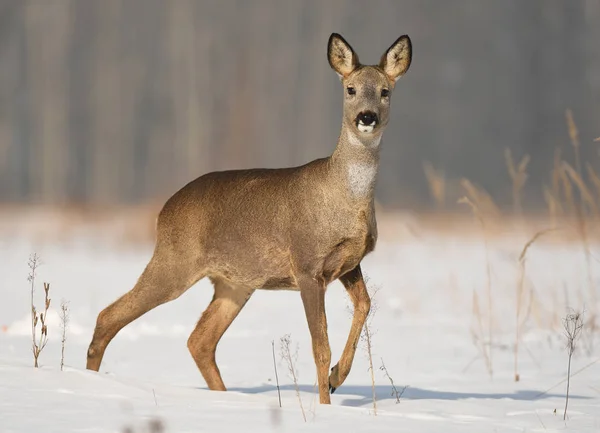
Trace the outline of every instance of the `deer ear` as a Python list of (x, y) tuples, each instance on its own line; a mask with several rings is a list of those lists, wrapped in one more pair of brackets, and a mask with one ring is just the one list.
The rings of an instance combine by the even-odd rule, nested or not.
[(412, 46), (410, 38), (406, 35), (403, 35), (394, 42), (382, 57), (379, 65), (390, 79), (395, 81), (400, 77), (408, 70), (411, 63), (412, 55)]
[(332, 33), (329, 39), (327, 53), (329, 64), (338, 74), (342, 78), (347, 77), (351, 72), (355, 70), (359, 63), (358, 57), (350, 45), (346, 42), (342, 36), (336, 33)]

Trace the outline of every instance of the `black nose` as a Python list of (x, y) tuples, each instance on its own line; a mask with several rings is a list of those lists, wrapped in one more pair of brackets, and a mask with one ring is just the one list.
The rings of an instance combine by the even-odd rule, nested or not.
[(374, 123), (373, 122), (377, 123), (378, 122), (378, 118), (377, 114), (371, 111), (365, 111), (360, 113), (357, 117), (357, 122), (360, 122), (366, 125), (370, 125)]

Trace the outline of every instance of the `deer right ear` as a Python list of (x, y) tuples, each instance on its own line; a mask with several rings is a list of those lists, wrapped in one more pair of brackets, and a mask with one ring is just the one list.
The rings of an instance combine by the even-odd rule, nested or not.
[(358, 57), (350, 45), (346, 42), (342, 36), (336, 33), (332, 33), (329, 39), (327, 53), (329, 64), (338, 74), (340, 78), (344, 78), (354, 71), (359, 64)]

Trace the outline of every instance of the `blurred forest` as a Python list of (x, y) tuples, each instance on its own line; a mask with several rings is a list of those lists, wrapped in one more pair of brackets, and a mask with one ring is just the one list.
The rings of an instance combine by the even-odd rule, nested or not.
[(448, 206), (454, 206), (453, 192), (462, 176), (485, 188), (501, 206), (511, 207), (511, 181), (504, 158), (508, 147), (516, 161), (530, 154), (524, 208), (534, 210), (544, 207), (543, 185), (549, 185), (555, 150), (559, 147), (568, 161), (573, 153), (564, 112), (571, 108), (578, 129), (583, 161), (600, 170), (599, 145), (591, 141), (600, 135), (600, 0), (453, 0), (361, 1), (189, 0), (0, 0), (0, 203), (97, 204), (130, 204), (164, 199), (188, 181), (208, 171), (236, 168), (294, 166), (333, 152), (341, 122), (342, 89), (326, 58), (326, 43), (331, 32), (339, 32), (351, 43), (364, 63), (374, 63), (398, 36), (409, 33), (413, 43), (413, 64), (398, 84), (392, 103), (391, 122), (383, 138), (382, 163), (377, 189), (378, 200), (389, 208), (429, 208), (434, 206), (423, 165), (428, 163), (447, 180)]

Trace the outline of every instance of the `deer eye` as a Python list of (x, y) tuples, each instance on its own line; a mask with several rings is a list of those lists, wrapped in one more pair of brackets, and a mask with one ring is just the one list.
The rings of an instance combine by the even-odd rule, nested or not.
[(382, 89), (381, 92), (381, 96), (384, 98), (389, 97), (389, 90), (387, 89)]
[(356, 91), (354, 87), (349, 86), (348, 88), (347, 86), (347, 91), (348, 95), (355, 95), (356, 93)]

